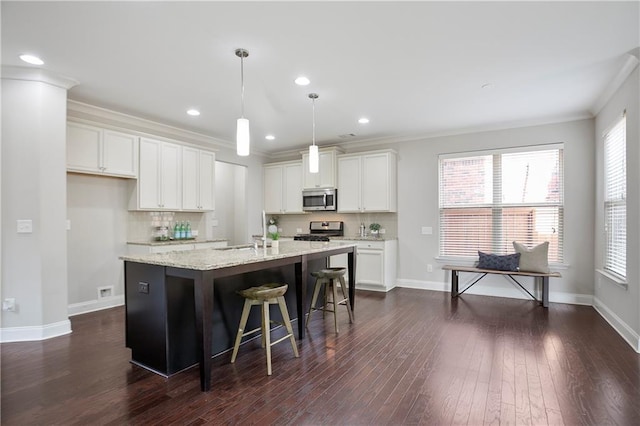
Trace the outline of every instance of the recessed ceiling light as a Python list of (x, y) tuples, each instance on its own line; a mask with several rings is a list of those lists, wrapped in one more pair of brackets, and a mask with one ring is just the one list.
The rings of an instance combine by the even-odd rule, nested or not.
[(189, 109), (187, 112), (188, 115), (193, 116), (199, 116), (201, 112), (195, 109)]
[(270, 140), (275, 140), (275, 136), (271, 135), (267, 135), (266, 137), (265, 135), (265, 139)]
[(358, 120), (358, 122), (361, 124), (365, 124), (369, 123), (369, 119), (365, 117), (363, 117)]
[(301, 76), (297, 78), (296, 77), (295, 82), (296, 84), (301, 86), (305, 86), (310, 84), (310, 80), (307, 77)]
[(30, 64), (35, 65), (42, 65), (45, 63), (39, 57), (32, 55), (28, 54), (24, 54), (19, 56), (21, 60)]

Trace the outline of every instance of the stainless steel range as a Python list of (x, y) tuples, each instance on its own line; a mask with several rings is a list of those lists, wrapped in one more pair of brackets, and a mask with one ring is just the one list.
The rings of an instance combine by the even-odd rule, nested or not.
[(341, 221), (311, 221), (309, 227), (309, 234), (299, 234), (294, 236), (294, 240), (303, 241), (330, 241), (330, 237), (343, 236), (344, 234), (344, 223)]

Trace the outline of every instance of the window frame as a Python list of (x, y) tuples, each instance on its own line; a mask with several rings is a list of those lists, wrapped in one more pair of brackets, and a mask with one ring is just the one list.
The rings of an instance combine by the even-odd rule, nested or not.
[[(602, 212), (603, 214), (603, 232), (604, 236), (602, 258), (602, 268), (597, 270), (601, 273), (618, 284), (627, 285), (627, 247), (628, 243), (627, 234), (628, 227), (627, 204), (628, 197), (627, 172), (627, 155), (626, 151), (627, 145), (626, 132), (627, 134), (626, 117), (626, 110), (602, 133), (603, 164), (603, 173), (601, 182), (603, 190)], [(609, 186), (610, 173), (608, 161), (608, 151), (607, 146), (608, 142), (614, 143), (619, 141), (622, 146), (620, 151), (623, 155), (624, 167), (624, 192), (622, 198), (609, 198), (608, 190)], [(611, 217), (608, 213), (611, 208), (618, 208), (622, 206), (624, 208), (625, 228), (625, 234), (623, 244), (624, 248), (622, 253), (617, 251), (611, 255), (610, 249), (614, 248), (610, 242), (610, 229), (613, 228), (613, 220), (609, 221)], [(616, 131), (619, 125), (622, 127), (622, 137), (620, 141), (616, 140), (608, 140), (609, 135)], [(623, 257), (624, 268), (624, 272), (621, 272), (616, 263), (611, 259)], [(615, 169), (618, 165), (610, 165)]]
[[(564, 176), (564, 142), (554, 143), (472, 151), (467, 151), (452, 153), (443, 153), (438, 156), (438, 225), (439, 235), (437, 260), (469, 265), (477, 260), (477, 254), (465, 256), (453, 254), (444, 254), (442, 241), (443, 233), (443, 227), (442, 217), (444, 209), (452, 209), (452, 207), (443, 207), (441, 190), (442, 192), (443, 175), (442, 160), (451, 159), (460, 159), (484, 156), (497, 156), (501, 159), (506, 154), (558, 150), (559, 192), (559, 202), (552, 202), (508, 203), (496, 199), (501, 195), (496, 189), (501, 178), (502, 166), (496, 172), (494, 160), (494, 169), (491, 175), (493, 199), (489, 204), (483, 203), (483, 207), (491, 209), (493, 220), (496, 221), (495, 213), (500, 210), (500, 221), (504, 224), (502, 210), (514, 207), (546, 207), (557, 208), (558, 215), (558, 259), (549, 263), (555, 267), (562, 269), (568, 267), (564, 263), (564, 247), (565, 243), (564, 232), (565, 201), (564, 192), (565, 181)], [(496, 235), (493, 235), (492, 247), (496, 247)]]

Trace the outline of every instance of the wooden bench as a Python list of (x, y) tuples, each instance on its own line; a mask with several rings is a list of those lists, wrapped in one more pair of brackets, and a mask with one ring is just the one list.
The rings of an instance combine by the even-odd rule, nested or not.
[[(515, 279), (514, 276), (525, 276), (534, 277), (536, 284), (541, 282), (542, 288), (542, 298), (541, 302), (544, 308), (548, 308), (549, 298), (549, 277), (560, 278), (561, 274), (557, 272), (543, 273), (530, 272), (508, 271), (482, 269), (474, 267), (470, 267), (449, 265), (442, 266), (442, 270), (451, 270), (451, 295), (453, 299), (463, 293), (483, 278), (488, 274), (506, 275), (516, 284), (532, 297), (535, 300), (539, 300), (534, 296)], [(482, 274), (463, 290), (459, 291), (459, 272), (464, 272)]]

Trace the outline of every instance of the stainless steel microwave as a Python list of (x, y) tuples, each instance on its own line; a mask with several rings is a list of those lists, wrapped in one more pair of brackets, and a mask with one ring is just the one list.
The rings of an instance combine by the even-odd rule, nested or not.
[(337, 207), (337, 190), (333, 188), (327, 188), (325, 189), (313, 189), (303, 190), (303, 211), (336, 211)]

